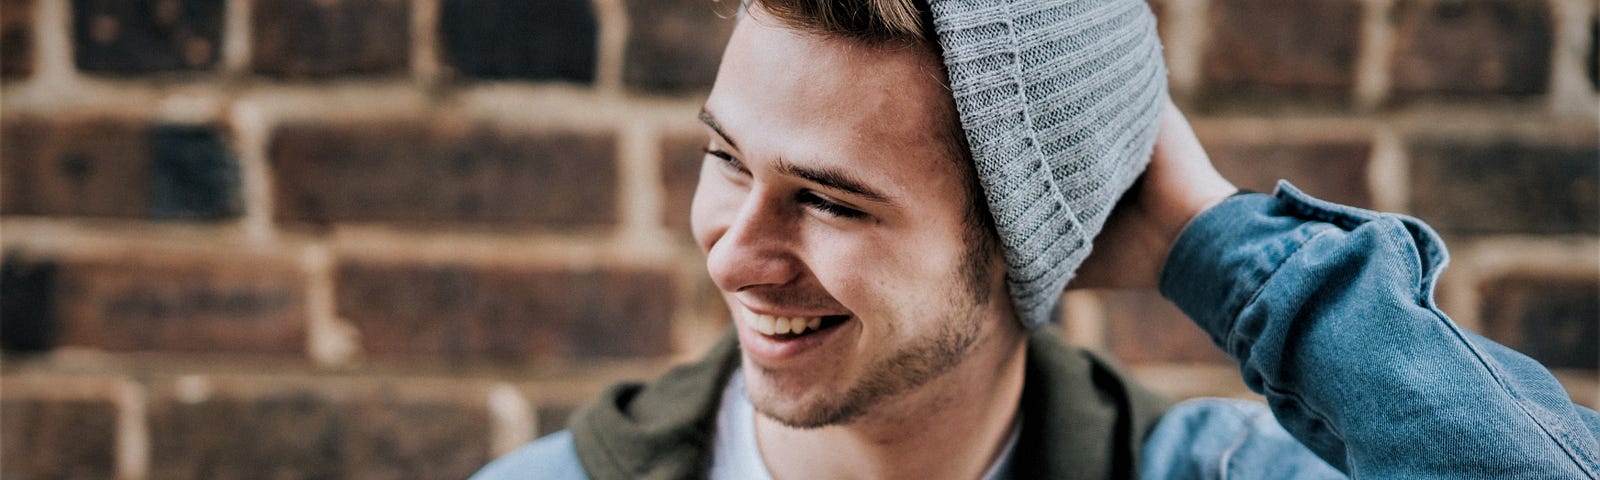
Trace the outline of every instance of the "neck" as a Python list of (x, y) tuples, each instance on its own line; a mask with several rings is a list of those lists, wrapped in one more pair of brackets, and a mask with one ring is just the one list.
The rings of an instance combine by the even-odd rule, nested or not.
[(875, 406), (873, 412), (850, 424), (813, 429), (794, 429), (782, 425), (762, 415), (756, 414), (756, 433), (764, 461), (775, 479), (811, 478), (952, 479), (979, 479), (1003, 450), (1018, 411), (1024, 377), (1025, 334), (1018, 329), (983, 340), (997, 343), (974, 349), (988, 354), (975, 354), (944, 375), (903, 396)]

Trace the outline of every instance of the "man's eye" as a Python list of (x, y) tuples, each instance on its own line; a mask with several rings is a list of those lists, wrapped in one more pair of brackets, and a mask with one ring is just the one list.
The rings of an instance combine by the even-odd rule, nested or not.
[(829, 215), (842, 218), (861, 218), (867, 215), (863, 212), (831, 202), (811, 192), (801, 192), (798, 197), (799, 202), (809, 207)]
[(745, 166), (740, 162), (727, 152), (707, 147), (702, 147), (703, 152), (708, 155), (716, 157), (722, 160), (725, 165), (741, 172), (745, 171)]

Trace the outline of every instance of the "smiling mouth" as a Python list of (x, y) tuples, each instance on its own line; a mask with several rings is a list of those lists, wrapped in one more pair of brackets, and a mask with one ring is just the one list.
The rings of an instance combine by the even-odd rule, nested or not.
[(817, 332), (829, 329), (843, 323), (852, 317), (848, 315), (834, 315), (815, 317), (780, 317), (751, 313), (743, 316), (747, 325), (754, 330), (768, 337), (781, 340), (800, 338)]

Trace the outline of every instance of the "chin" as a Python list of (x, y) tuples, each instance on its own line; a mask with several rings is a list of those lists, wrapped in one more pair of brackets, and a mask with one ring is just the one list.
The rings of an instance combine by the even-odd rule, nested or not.
[[(866, 412), (861, 402), (848, 399), (849, 395), (829, 391), (818, 384), (817, 379), (786, 378), (782, 380), (774, 377), (773, 372), (763, 371), (758, 367), (745, 369), (747, 394), (755, 410), (761, 415), (790, 428), (810, 429), (849, 424)], [(789, 377), (779, 373), (779, 377)]]

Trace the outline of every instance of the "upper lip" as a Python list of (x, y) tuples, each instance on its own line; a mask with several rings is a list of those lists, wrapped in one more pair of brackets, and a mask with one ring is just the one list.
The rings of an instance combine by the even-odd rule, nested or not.
[(799, 317), (803, 318), (837, 316), (848, 316), (848, 313), (794, 313), (791, 311), (783, 311), (780, 309), (768, 309), (752, 307), (741, 302), (740, 305), (747, 310), (758, 315), (764, 315), (774, 317), (783, 317), (790, 318)]

